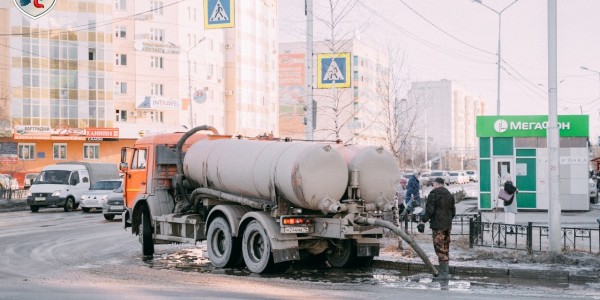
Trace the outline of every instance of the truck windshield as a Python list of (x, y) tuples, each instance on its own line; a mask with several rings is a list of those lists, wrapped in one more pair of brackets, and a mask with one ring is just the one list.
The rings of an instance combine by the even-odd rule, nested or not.
[(91, 190), (113, 190), (119, 188), (120, 184), (121, 186), (121, 182), (120, 180), (118, 181), (99, 181), (94, 184), (90, 189)]
[(71, 171), (59, 170), (48, 170), (46, 171), (42, 171), (39, 176), (38, 176), (34, 182), (34, 184), (68, 184), (69, 174), (70, 176)]

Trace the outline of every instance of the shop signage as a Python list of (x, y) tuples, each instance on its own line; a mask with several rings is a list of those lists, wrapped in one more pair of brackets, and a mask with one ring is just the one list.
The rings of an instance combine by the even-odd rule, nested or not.
[(117, 128), (89, 128), (85, 131), (87, 132), (86, 136), (88, 139), (91, 138), (118, 138), (119, 136), (119, 129)]
[(65, 124), (61, 124), (56, 127), (52, 130), (51, 135), (56, 136), (85, 136), (86, 134), (86, 130), (81, 128), (72, 128)]
[[(548, 117), (543, 115), (534, 115), (532, 116), (477, 116), (476, 125), (476, 133), (478, 137), (545, 137), (548, 125)], [(589, 137), (589, 115), (558, 115), (558, 125), (560, 137)]]
[(157, 96), (145, 96), (141, 102), (141, 103), (137, 105), (137, 109), (146, 109), (167, 110), (180, 110), (182, 105), (180, 99), (176, 98), (169, 98)]
[(171, 43), (154, 42), (144, 41), (136, 41), (134, 44), (134, 48), (138, 51), (142, 51), (158, 53), (173, 54), (180, 54), (180, 47)]
[(49, 139), (50, 137), (51, 128), (48, 126), (41, 126), (19, 125), (14, 127), (15, 132), (13, 138), (15, 139), (19, 139), (23, 140), (28, 139)]

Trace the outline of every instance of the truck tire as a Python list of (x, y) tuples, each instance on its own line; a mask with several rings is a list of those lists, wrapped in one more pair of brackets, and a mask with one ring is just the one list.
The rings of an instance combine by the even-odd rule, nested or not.
[(75, 201), (74, 200), (72, 197), (67, 197), (66, 201), (63, 208), (65, 212), (71, 212), (73, 210)]
[(87, 207), (82, 207), (82, 212), (87, 213), (89, 213), (91, 209)]
[(150, 213), (147, 208), (142, 210), (142, 215), (139, 233), (140, 242), (142, 245), (142, 249), (143, 255), (148, 256), (152, 256), (154, 253), (154, 243), (152, 237), (152, 230)]
[(269, 272), (273, 265), (273, 262), (270, 243), (270, 239), (265, 229), (258, 221), (254, 220), (248, 224), (244, 231), (242, 243), (242, 249), (244, 261), (249, 270), (254, 273), (262, 273)]
[(231, 228), (227, 221), (221, 217), (216, 217), (210, 224), (207, 233), (207, 252), (212, 265), (219, 268), (226, 268), (236, 266), (241, 264), (243, 258), (241, 255), (241, 246), (238, 238), (232, 236)]
[(31, 212), (35, 212), (34, 213), (39, 211), (39, 206), (31, 205), (30, 204), (30, 208)]
[(115, 217), (115, 215), (109, 214), (104, 214), (104, 217), (105, 219), (110, 221), (114, 219)]
[(356, 253), (356, 243), (352, 240), (347, 239), (345, 240), (335, 240), (330, 250), (332, 251), (327, 251), (327, 259), (331, 266), (338, 268), (344, 268), (353, 266), (357, 258)]

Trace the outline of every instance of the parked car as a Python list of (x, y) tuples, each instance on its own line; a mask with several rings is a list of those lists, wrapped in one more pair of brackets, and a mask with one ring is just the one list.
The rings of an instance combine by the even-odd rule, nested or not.
[(89, 192), (87, 192), (81, 196), (80, 205), (83, 212), (89, 212), (92, 208), (99, 210), (103, 208), (103, 202), (106, 202), (108, 198), (108, 195), (121, 186), (123, 179), (112, 179), (110, 180), (99, 180), (90, 188)]
[(422, 173), (419, 177), (420, 184), (423, 186), (430, 186), (432, 184), (429, 177), (430, 177), (430, 174), (428, 173)]
[(102, 212), (106, 220), (113, 220), (115, 216), (120, 215), (125, 211), (124, 203), (123, 188), (122, 183), (118, 188), (114, 190), (109, 194), (107, 196), (107, 200), (103, 202), (102, 207)]
[(7, 174), (0, 174), (0, 188), (5, 189), (19, 190), (19, 185), (18, 180)]
[(458, 183), (461, 184), (466, 184), (470, 182), (469, 175), (464, 171), (459, 171), (458, 179)]
[(598, 190), (595, 182), (593, 178), (590, 178), (589, 181), (589, 191), (590, 203), (597, 204), (598, 202)]
[(459, 183), (459, 172), (455, 171), (450, 171), (449, 173), (448, 171), (449, 177), (449, 184), (454, 184)]
[(442, 178), (447, 185), (450, 184), (450, 177), (447, 171), (432, 171), (429, 178), (432, 183), (436, 178)]
[(474, 182), (478, 182), (479, 178), (478, 172), (475, 170), (466, 170), (467, 175), (469, 176), (469, 180)]
[(24, 189), (29, 189), (37, 176), (40, 174), (38, 173), (27, 173), (24, 177), (24, 185), (23, 183)]

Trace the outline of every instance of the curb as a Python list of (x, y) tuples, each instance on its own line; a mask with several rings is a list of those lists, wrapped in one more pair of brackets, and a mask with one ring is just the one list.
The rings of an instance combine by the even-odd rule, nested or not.
[[(467, 275), (485, 277), (527, 278), (530, 279), (540, 279), (556, 281), (576, 282), (589, 281), (598, 282), (600, 279), (600, 274), (591, 271), (571, 272), (562, 270), (542, 269), (521, 269), (480, 267), (464, 266), (451, 266), (449, 267), (450, 274), (457, 275)], [(372, 266), (376, 268), (388, 269), (412, 272), (429, 272), (429, 270), (424, 264), (378, 260), (374, 260)]]

